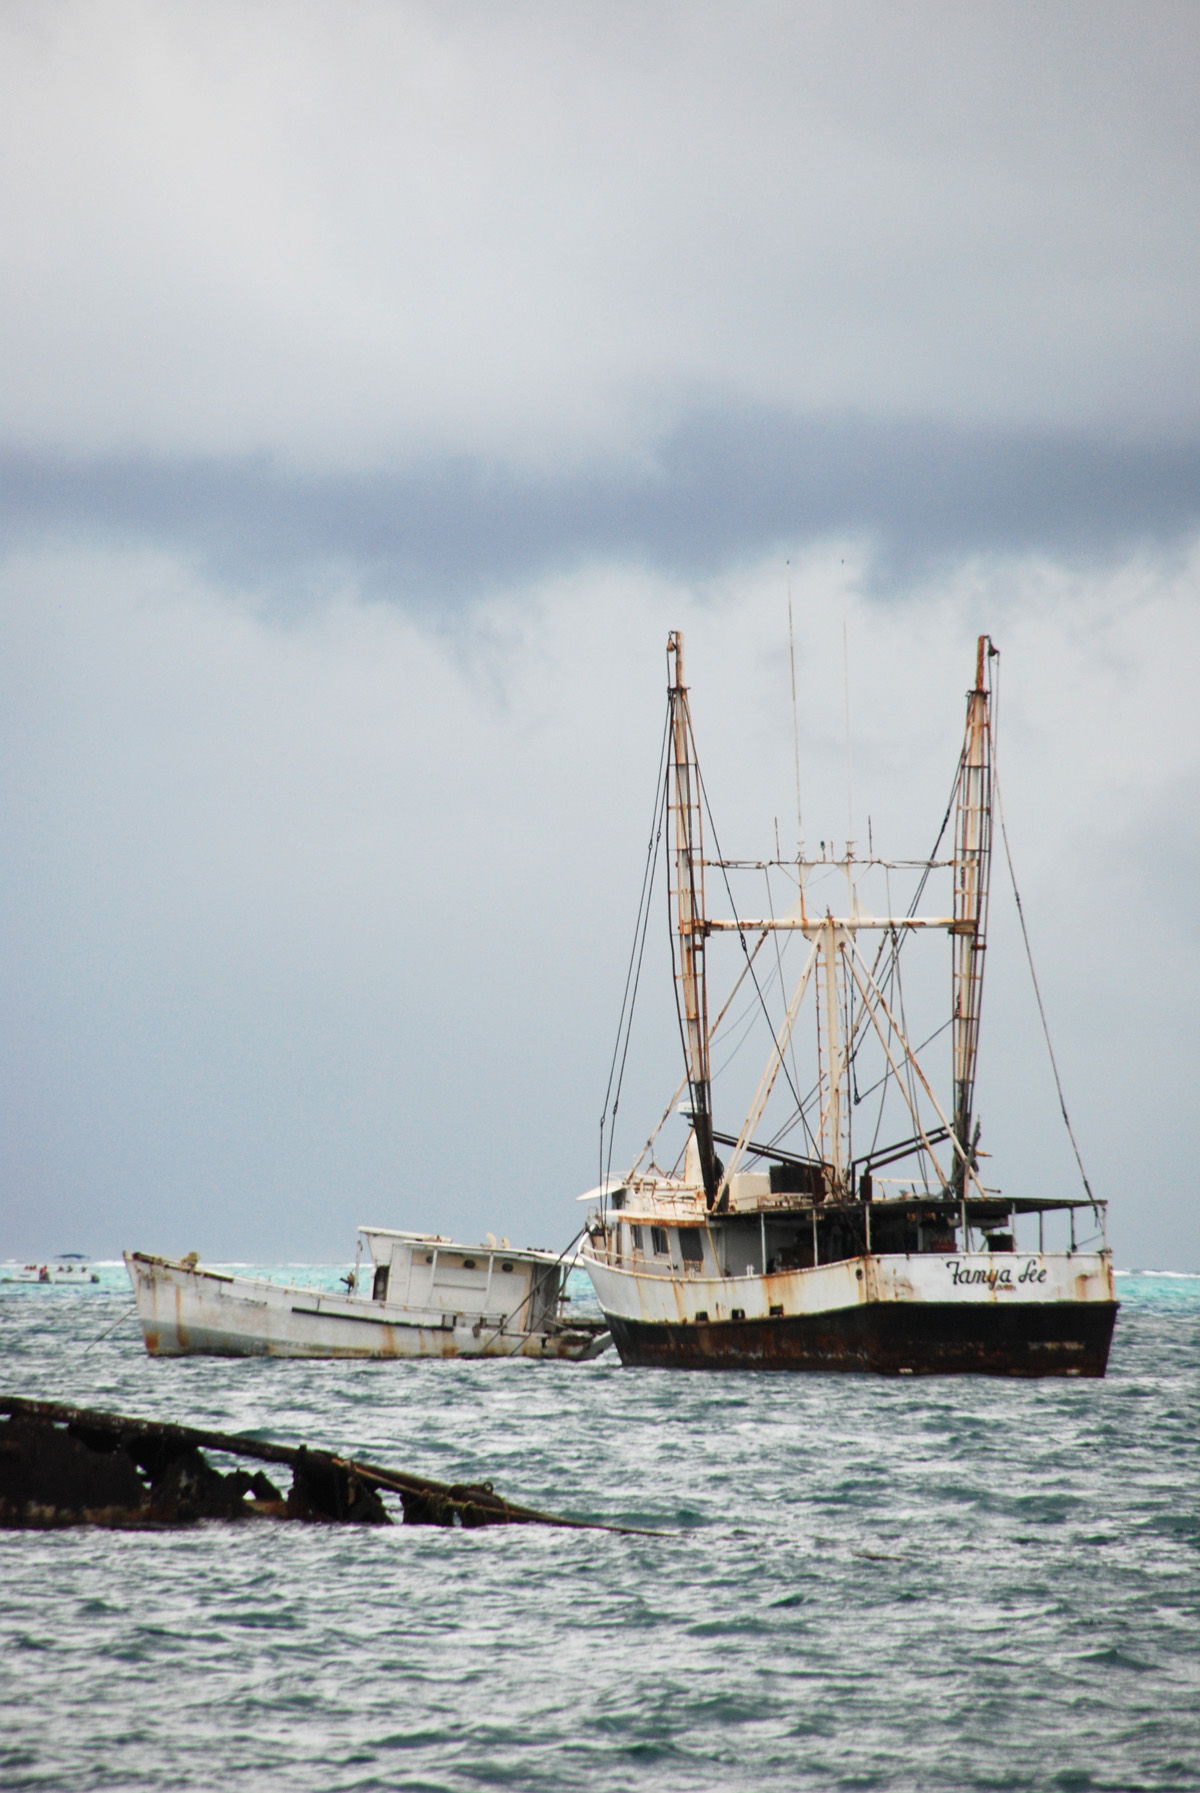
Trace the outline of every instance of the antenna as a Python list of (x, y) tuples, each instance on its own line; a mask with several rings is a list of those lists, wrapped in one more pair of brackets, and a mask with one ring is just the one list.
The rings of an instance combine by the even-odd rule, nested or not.
[(842, 616), (844, 693), (846, 744), (846, 764), (848, 819), (847, 858), (849, 858), (854, 835), (851, 766), (850, 723), (850, 706), (848, 668), (848, 652), (847, 629), (844, 592), (843, 592)]
[(793, 712), (793, 734), (797, 823), (797, 859), (802, 860), (802, 817), (800, 767), (798, 739), (798, 714), (790, 560), (787, 563), (787, 587), (792, 708)]

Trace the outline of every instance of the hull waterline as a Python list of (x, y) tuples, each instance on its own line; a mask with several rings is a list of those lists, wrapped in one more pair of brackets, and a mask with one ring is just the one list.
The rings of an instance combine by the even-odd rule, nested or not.
[(685, 1325), (656, 1324), (610, 1317), (612, 1336), (623, 1365), (682, 1369), (862, 1372), (888, 1375), (973, 1373), (1017, 1377), (1102, 1377), (1105, 1373), (1118, 1303), (1034, 1305), (970, 1310), (956, 1303), (898, 1307), (884, 1302), (827, 1314)]

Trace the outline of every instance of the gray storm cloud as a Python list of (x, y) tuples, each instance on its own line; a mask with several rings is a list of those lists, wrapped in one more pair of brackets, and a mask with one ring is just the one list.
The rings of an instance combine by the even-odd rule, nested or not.
[(10, 274), (4, 304), (6, 430), (13, 445), (78, 453), (267, 454), (325, 469), (457, 453), (542, 466), (646, 454), (696, 404), (1155, 436), (1197, 429), (1197, 21), (1190, 5), (804, 5), (619, 7), (215, 4), (203, 7), (115, 4), (5, 9), (0, 214)]
[(916, 569), (968, 553), (1049, 550), (1086, 559), (1122, 554), (1136, 543), (1185, 542), (1200, 520), (1200, 442), (1105, 443), (1033, 430), (974, 430), (921, 423), (725, 411), (688, 415), (659, 446), (653, 462), (539, 472), (458, 458), (407, 470), (305, 472), (263, 459), (166, 460), (148, 456), (81, 459), (0, 451), (0, 510), (11, 542), (67, 536), (100, 541), (139, 539), (183, 552), (227, 578), (269, 584), (278, 591), (347, 568), (376, 591), (420, 608), (463, 610), (477, 593), (607, 557), (700, 577), (772, 545), (784, 554), (795, 541), (850, 533), (875, 545), (875, 585), (904, 588)]

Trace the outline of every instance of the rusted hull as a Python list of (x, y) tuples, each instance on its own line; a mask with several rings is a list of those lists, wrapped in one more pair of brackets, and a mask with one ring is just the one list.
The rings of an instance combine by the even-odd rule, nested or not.
[(863, 1372), (894, 1375), (971, 1373), (1021, 1377), (1101, 1377), (1105, 1374), (1118, 1303), (1090, 1301), (996, 1305), (879, 1302), (809, 1315), (677, 1324), (648, 1322), (608, 1315), (611, 1332), (622, 1362), (630, 1366), (696, 1369)]

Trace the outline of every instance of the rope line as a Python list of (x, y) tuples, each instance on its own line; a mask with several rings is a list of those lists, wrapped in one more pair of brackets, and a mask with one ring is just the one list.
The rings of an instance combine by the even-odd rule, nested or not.
[(136, 1311), (137, 1304), (136, 1299), (120, 1314), (116, 1320), (86, 1346), (83, 1355), (87, 1355), (96, 1345), (108, 1337)]
[[(666, 802), (665, 764), (669, 735), (669, 709), (660, 750), (659, 768), (656, 777), (656, 795), (634, 933), (613, 1053), (600, 1121), (599, 1160), (599, 1179), (602, 1189), (610, 1175), (615, 1138), (615, 1126), (631, 1038), (633, 1018), (642, 970), (659, 845)], [(605, 1129), (608, 1133), (608, 1153), (605, 1159)], [(609, 1097), (613, 1098), (610, 1115)]]
[(1012, 887), (1030, 974), (1057, 1094), (1060, 1110), (1072, 1148), (1084, 1189), (1094, 1207), (1096, 1200), (1084, 1167), (1080, 1151), (1068, 1112), (1035, 966), (1022, 902), (1015, 876), (998, 780), (993, 761), (993, 787), (996, 807), (1010, 880)]
[[(502, 1335), (506, 1326), (524, 1307), (529, 1306), (529, 1322), (533, 1317), (533, 1304), (534, 1296), (537, 1291), (532, 1274), (530, 1291), (517, 1306), (504, 1315), (483, 1341), (483, 1348)], [(587, 1230), (586, 1223), (576, 1233), (559, 1254), (551, 1268), (557, 1268)], [(527, 1334), (534, 1330), (530, 1324), (525, 1329)]]
[[(745, 957), (764, 1018), (774, 1039), (776, 1033), (757, 976), (753, 969), (745, 932), (740, 920), (719, 846), (713, 816), (704, 781), (697, 760), (696, 765), (698, 783), (705, 810), (708, 814), (709, 824), (732, 914), (738, 928), (738, 937)], [(780, 1054), (780, 1065), (796, 1107), (802, 1111), (802, 1103), (784, 1058)], [(808, 1132), (807, 1121), (804, 1128)]]

